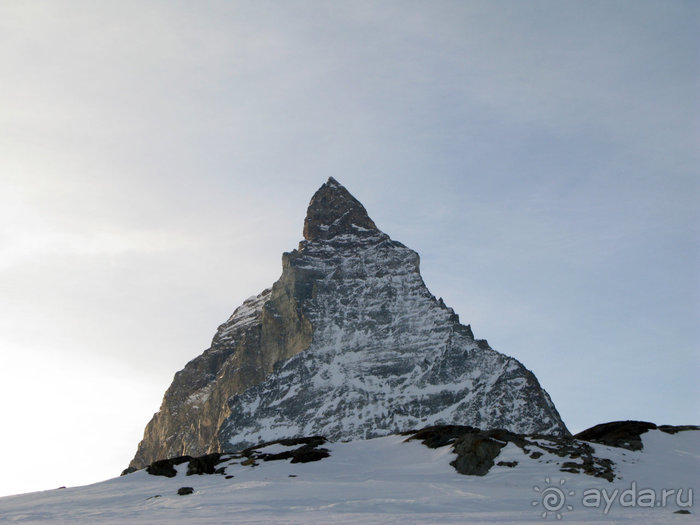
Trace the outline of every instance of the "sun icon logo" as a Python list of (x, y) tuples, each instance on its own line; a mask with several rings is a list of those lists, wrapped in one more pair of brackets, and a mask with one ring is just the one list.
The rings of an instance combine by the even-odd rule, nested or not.
[(574, 496), (576, 492), (572, 490), (566, 491), (564, 488), (565, 480), (561, 479), (558, 486), (552, 483), (549, 477), (545, 478), (546, 487), (533, 486), (533, 490), (540, 495), (540, 499), (531, 501), (532, 506), (535, 507), (541, 504), (543, 509), (541, 516), (544, 520), (548, 517), (550, 513), (558, 520), (562, 519), (562, 513), (565, 508), (568, 512), (573, 510), (573, 506), (567, 503), (567, 496)]

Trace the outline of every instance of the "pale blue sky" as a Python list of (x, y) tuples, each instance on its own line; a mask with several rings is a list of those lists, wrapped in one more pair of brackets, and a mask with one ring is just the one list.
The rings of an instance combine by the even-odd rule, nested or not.
[(174, 373), (207, 347), (216, 328), (244, 299), (270, 285), (280, 276), (280, 254), (297, 246), (309, 197), (331, 175), (363, 202), (379, 228), (420, 253), (425, 283), (496, 349), (519, 359), (537, 375), (573, 432), (612, 419), (634, 418), (664, 423), (698, 423), (700, 284), (698, 143), (700, 59), (697, 32), (700, 8), (696, 1), (525, 2), (180, 2), (8, 1), (0, 4), (0, 383), (2, 420), (13, 424), (0, 438), (1, 450), (46, 450), (105, 455), (104, 461), (76, 472), (55, 458), (41, 481), (21, 474), (13, 463), (0, 473), (0, 494), (92, 481), (112, 476), (127, 464)]

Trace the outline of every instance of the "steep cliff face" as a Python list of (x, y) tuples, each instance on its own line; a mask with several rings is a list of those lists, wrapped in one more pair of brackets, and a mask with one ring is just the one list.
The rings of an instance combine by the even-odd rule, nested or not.
[(174, 380), (166, 392), (160, 409), (146, 426), (144, 437), (130, 466), (140, 469), (156, 460), (183, 455), (199, 455), (219, 450), (218, 430), (229, 414), (227, 401), (232, 396), (262, 382), (272, 370), (275, 363), (288, 358), (307, 348), (311, 340), (312, 326), (299, 309), (296, 291), (305, 274), (289, 268), (274, 285), (257, 296), (247, 299), (217, 331), (210, 348), (187, 364), (184, 369), (176, 373)]
[(283, 254), (283, 274), (273, 287), (246, 301), (218, 330), (210, 348), (177, 373), (159, 411), (150, 422), (131, 466), (141, 467), (157, 459), (185, 454), (196, 455), (218, 450), (231, 450), (266, 440), (320, 433), (332, 440), (368, 438), (432, 424), (450, 423), (492, 428), (498, 427), (521, 433), (569, 434), (551, 400), (532, 373), (516, 360), (493, 350), (484, 340), (475, 340), (469, 326), (462, 325), (454, 311), (430, 294), (420, 275), (418, 254), (379, 231), (361, 203), (332, 177), (312, 198), (304, 225), (304, 239), (297, 250)]

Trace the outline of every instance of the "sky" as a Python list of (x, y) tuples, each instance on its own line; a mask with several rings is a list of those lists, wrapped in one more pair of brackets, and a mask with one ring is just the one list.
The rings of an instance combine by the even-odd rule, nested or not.
[(115, 476), (126, 467), (175, 372), (207, 348), (217, 327), (246, 298), (270, 286), (281, 274), (281, 254), (297, 246), (309, 198), (332, 175), (362, 202), (379, 228), (420, 253), (425, 284), (495, 349), (514, 357), (534, 372), (573, 433), (608, 420), (639, 419), (668, 424), (698, 424), (700, 391), (700, 176), (700, 49), (697, 36), (700, 4), (692, 1), (347, 1), (6, 1), (0, 2), (0, 405), (1, 495), (90, 483)]

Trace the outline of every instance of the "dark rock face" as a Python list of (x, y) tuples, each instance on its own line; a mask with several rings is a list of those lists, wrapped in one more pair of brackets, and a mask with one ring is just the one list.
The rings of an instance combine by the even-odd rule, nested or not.
[(429, 427), (409, 435), (408, 440), (419, 440), (428, 447), (435, 448), (450, 445), (458, 457), (450, 464), (461, 474), (482, 476), (487, 474), (494, 465), (513, 468), (519, 465), (517, 461), (505, 461), (495, 462), (501, 451), (508, 443), (512, 443), (518, 447), (533, 460), (540, 460), (546, 453), (569, 461), (557, 461), (562, 472), (581, 473), (613, 481), (615, 476), (613, 463), (608, 458), (595, 457), (592, 446), (568, 436), (524, 435), (501, 429), (485, 430), (464, 426), (445, 425)]
[(177, 494), (180, 495), (188, 495), (194, 493), (194, 489), (191, 487), (182, 487), (178, 489)]
[[(261, 462), (289, 460), (291, 464), (319, 461), (330, 456), (329, 450), (321, 446), (328, 441), (322, 436), (312, 436), (303, 438), (285, 439), (263, 443), (246, 449), (236, 454), (229, 454), (213, 453), (197, 457), (183, 456), (156, 461), (146, 467), (147, 473), (155, 476), (174, 477), (178, 474), (176, 466), (187, 463), (186, 476), (219, 474), (225, 476), (225, 480), (235, 477), (226, 473), (226, 467), (235, 464), (252, 467), (257, 466)], [(288, 449), (281, 452), (267, 452), (266, 448), (277, 445)], [(121, 475), (126, 475), (138, 469), (128, 469)]]
[(442, 426), (434, 426), (423, 429), (410, 436), (407, 440), (419, 440), (425, 445), (431, 448), (438, 448), (450, 444), (457, 457), (451, 464), (460, 474), (484, 476), (494, 464), (494, 459), (499, 455), (502, 448), (509, 442), (513, 442), (523, 449), (527, 440), (523, 436), (502, 430), (483, 431), (477, 428), (467, 426), (446, 425)]
[(441, 425), (437, 426), (430, 426), (417, 431), (414, 430), (402, 432), (402, 435), (410, 436), (408, 440), (418, 440), (430, 448), (438, 448), (452, 444), (459, 438), (468, 433), (473, 433), (481, 431), (477, 428), (461, 425)]
[(458, 456), (451, 464), (460, 474), (484, 476), (494, 464), (494, 460), (499, 454), (506, 443), (497, 441), (487, 435), (480, 433), (467, 433), (456, 442), (453, 447)]
[[(263, 443), (254, 447), (249, 447), (242, 452), (243, 455), (254, 460), (269, 461), (273, 461), (291, 459), (290, 463), (306, 463), (320, 460), (330, 456), (329, 450), (319, 446), (327, 442), (326, 438), (319, 436), (278, 440), (271, 442)], [(296, 447), (289, 450), (277, 453), (268, 453), (262, 452), (265, 448), (272, 445), (281, 445), (287, 447)]]
[(193, 458), (189, 456), (178, 456), (180, 457), (171, 458), (157, 461), (146, 467), (146, 471), (152, 475), (170, 477), (175, 477), (177, 473), (175, 466), (189, 461)]
[(624, 448), (630, 450), (641, 450), (643, 447), (640, 435), (651, 429), (656, 429), (658, 426), (650, 422), (626, 420), (628, 421), (617, 421), (597, 425), (581, 432), (575, 435), (577, 439), (594, 442), (610, 446)]
[(364, 230), (378, 231), (375, 224), (368, 215), (363, 205), (356, 199), (341, 185), (332, 177), (315, 193), (310, 202), (304, 224), (303, 235), (307, 241), (327, 240), (341, 234), (351, 234), (355, 235)]
[(486, 341), (475, 339), (469, 326), (462, 325), (454, 311), (430, 293), (420, 275), (418, 254), (379, 231), (363, 207), (343, 186), (331, 178), (312, 197), (304, 224), (304, 239), (297, 250), (284, 254), (282, 275), (272, 288), (245, 301), (217, 331), (210, 348), (179, 371), (165, 395), (161, 408), (148, 425), (131, 466), (137, 469), (166, 457), (238, 451), (260, 442), (309, 435), (322, 435), (331, 440), (371, 438), (435, 424), (464, 424), (526, 433), (569, 434), (552, 402), (533, 374), (516, 360), (491, 349)]
[(628, 420), (600, 424), (585, 430), (573, 436), (580, 440), (598, 443), (609, 446), (617, 447), (635, 451), (643, 449), (643, 445), (641, 435), (649, 430), (657, 429), (670, 434), (674, 434), (681, 431), (694, 430), (700, 430), (700, 427), (692, 425), (675, 426), (669, 425), (659, 425), (649, 422)]
[(682, 431), (700, 430), (700, 426), (694, 425), (658, 425), (657, 429), (670, 434), (675, 434)]
[(221, 454), (217, 453), (215, 453), (193, 458), (189, 461), (186, 475), (190, 476), (191, 475), (214, 474), (216, 470), (216, 466), (220, 463)]

